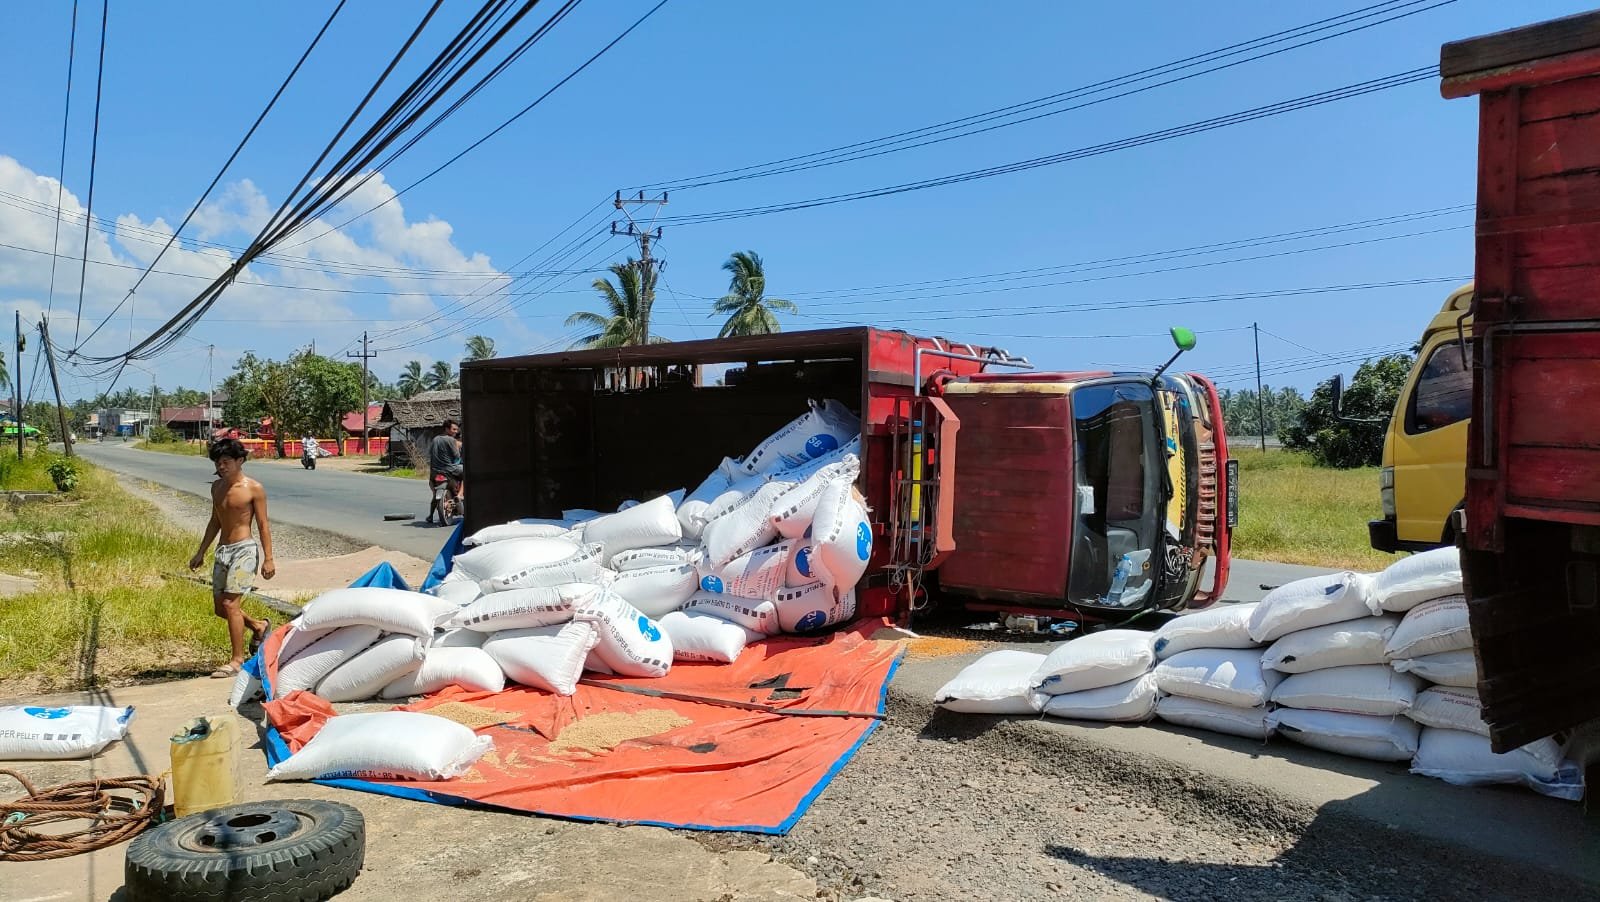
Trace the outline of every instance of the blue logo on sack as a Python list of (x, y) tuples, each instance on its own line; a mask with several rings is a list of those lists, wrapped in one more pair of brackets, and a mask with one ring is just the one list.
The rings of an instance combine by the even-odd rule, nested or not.
[(796, 569), (803, 576), (809, 577), (812, 575), (811, 562), (812, 549), (808, 546), (800, 549), (796, 554)]
[(826, 621), (826, 615), (824, 611), (820, 610), (813, 610), (802, 617), (798, 622), (796, 626), (796, 631), (803, 632), (819, 628), (825, 625)]
[(839, 448), (839, 444), (836, 438), (830, 434), (825, 433), (814, 435), (807, 440), (804, 447), (808, 455), (814, 459)]
[(658, 641), (661, 637), (661, 633), (655, 624), (653, 624), (647, 616), (642, 615), (638, 617), (637, 625), (641, 634), (651, 641)]
[(44, 707), (25, 707), (23, 712), (35, 718), (46, 719), (57, 719), (66, 717), (71, 714), (71, 709), (67, 707), (46, 708)]
[(701, 587), (706, 591), (717, 593), (723, 593), (724, 585), (720, 578), (714, 575), (707, 575), (701, 581)]
[(858, 524), (856, 535), (856, 550), (860, 560), (865, 561), (869, 559), (872, 545), (871, 532), (868, 524), (864, 521)]

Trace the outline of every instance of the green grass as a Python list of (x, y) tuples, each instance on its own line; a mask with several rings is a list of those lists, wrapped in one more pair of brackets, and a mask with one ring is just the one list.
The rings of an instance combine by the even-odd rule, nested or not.
[(14, 446), (0, 447), (0, 490), (30, 492), (55, 492), (54, 483), (47, 471), (49, 464), (59, 456), (41, 451), (29, 444), (21, 461), (17, 460)]
[(1370, 549), (1366, 522), (1380, 515), (1377, 468), (1342, 470), (1314, 466), (1308, 455), (1290, 451), (1241, 449), (1231, 452), (1240, 462), (1240, 521), (1232, 536), (1232, 552), (1236, 557), (1368, 571), (1380, 569), (1395, 561), (1395, 556)]
[(425, 478), (426, 473), (410, 467), (382, 468), (375, 467), (368, 469), (363, 469), (362, 472), (379, 475), (403, 478), (416, 479)]
[(143, 450), (185, 456), (205, 456), (207, 452), (205, 442), (195, 442), (177, 441), (158, 443), (142, 442), (135, 446)]
[[(85, 464), (79, 489), (69, 501), (23, 505), (0, 513), (0, 571), (37, 579), (37, 591), (0, 601), (0, 696), (111, 684), (140, 679), (205, 673), (226, 661), (229, 650), (225, 623), (213, 614), (209, 588), (162, 576), (184, 572), (199, 538), (171, 527), (154, 508), (124, 491), (109, 475)], [(267, 616), (267, 609), (247, 599), (246, 610), (251, 617)]]

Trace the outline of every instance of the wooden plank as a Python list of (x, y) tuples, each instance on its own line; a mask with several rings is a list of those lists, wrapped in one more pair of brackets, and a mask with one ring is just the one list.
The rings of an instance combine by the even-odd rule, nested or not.
[(1518, 177), (1525, 180), (1600, 169), (1600, 116), (1588, 115), (1524, 123), (1518, 129)]
[(1600, 506), (1600, 449), (1529, 447), (1513, 445), (1507, 451), (1504, 470), (1506, 502), (1537, 507), (1552, 507), (1572, 509), (1588, 505)]
[[(1600, 264), (1600, 222), (1519, 234), (1515, 243), (1514, 265), (1519, 269), (1569, 266), (1587, 264)], [(1596, 197), (1600, 200), (1600, 173), (1595, 177)], [(1595, 207), (1600, 210), (1600, 202)]]
[(1440, 53), (1440, 72), (1443, 77), (1450, 78), (1600, 47), (1600, 11), (1594, 11), (1444, 44)]
[(1563, 267), (1529, 268), (1518, 271), (1511, 292), (1519, 300), (1514, 313), (1521, 322), (1581, 319), (1600, 319), (1600, 265)]
[(1504, 388), (1510, 392), (1513, 420), (1509, 425), (1512, 443), (1522, 446), (1567, 447), (1600, 450), (1600, 432), (1590, 418), (1573, 414), (1594, 408), (1596, 392), (1600, 389), (1600, 360), (1579, 361), (1575, 360), (1545, 359), (1538, 364), (1517, 368), (1514, 378)]
[(1525, 91), (1521, 107), (1521, 120), (1524, 124), (1565, 117), (1583, 115), (1600, 111), (1600, 75), (1538, 86)]

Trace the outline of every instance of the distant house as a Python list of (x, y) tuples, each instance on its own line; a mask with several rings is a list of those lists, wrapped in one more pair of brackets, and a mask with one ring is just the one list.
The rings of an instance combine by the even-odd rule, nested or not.
[(377, 425), (388, 432), (389, 438), (389, 453), (391, 458), (410, 460), (409, 448), (425, 449), (430, 440), (440, 433), (445, 419), (461, 420), (461, 401), (459, 389), (421, 392), (409, 399), (397, 399), (384, 402)]
[[(383, 418), (384, 402), (373, 402), (368, 405), (367, 418), (368, 437), (373, 437), (386, 435), (388, 431), (379, 425)], [(358, 409), (344, 415), (342, 422), (342, 428), (347, 435), (356, 438), (360, 437), (362, 430), (362, 412)]]
[(188, 406), (184, 407), (162, 407), (160, 421), (170, 430), (185, 440), (196, 440), (208, 437), (208, 427), (221, 421), (221, 410), (217, 408), (208, 408), (204, 406)]

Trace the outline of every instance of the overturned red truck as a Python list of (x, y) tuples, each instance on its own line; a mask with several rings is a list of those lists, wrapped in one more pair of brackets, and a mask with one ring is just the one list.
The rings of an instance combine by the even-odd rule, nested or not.
[[(861, 491), (870, 504), (874, 542), (862, 593), (862, 613), (908, 616), (931, 601), (1049, 619), (1118, 619), (1146, 610), (1204, 606), (1220, 598), (1227, 581), (1230, 531), (1237, 515), (1236, 468), (1230, 468), (1218, 394), (1209, 380), (1189, 373), (1039, 372), (1003, 351), (873, 328), (859, 327), (472, 361), (462, 365), (464, 443), (471, 490), (467, 531), (521, 517), (556, 517), (567, 508), (611, 509), (623, 501), (695, 486), (725, 458), (743, 455), (818, 399), (837, 399), (861, 417)], [(1186, 330), (1173, 330), (1182, 352), (1194, 343)]]

